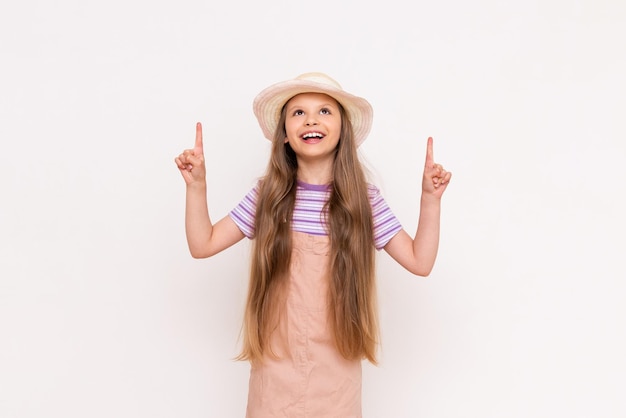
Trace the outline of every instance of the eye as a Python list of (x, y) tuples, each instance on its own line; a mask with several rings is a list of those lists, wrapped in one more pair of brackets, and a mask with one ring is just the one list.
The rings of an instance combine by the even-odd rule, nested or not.
[(304, 114), (303, 110), (299, 109), (297, 109), (293, 112), (293, 116), (299, 116)]
[(326, 108), (322, 108), (320, 111), (320, 114), (326, 115), (330, 115), (331, 113), (330, 109)]

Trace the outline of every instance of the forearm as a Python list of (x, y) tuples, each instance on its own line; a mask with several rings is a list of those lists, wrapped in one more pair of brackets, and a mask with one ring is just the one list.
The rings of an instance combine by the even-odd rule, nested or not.
[(190, 252), (193, 257), (203, 257), (211, 237), (213, 227), (209, 215), (207, 201), (206, 186), (206, 182), (198, 182), (187, 185), (186, 196), (185, 227), (187, 240)]
[(435, 262), (437, 255), (439, 243), (440, 227), (441, 199), (430, 195), (423, 194), (421, 198), (420, 212), (417, 230), (413, 242), (413, 254), (417, 265), (422, 272), (426, 275), (430, 274)]

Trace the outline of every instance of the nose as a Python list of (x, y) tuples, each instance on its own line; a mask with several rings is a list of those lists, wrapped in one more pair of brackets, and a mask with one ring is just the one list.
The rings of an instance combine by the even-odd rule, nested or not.
[(313, 126), (318, 124), (318, 122), (314, 115), (309, 115), (306, 120), (305, 124), (307, 125), (305, 126)]

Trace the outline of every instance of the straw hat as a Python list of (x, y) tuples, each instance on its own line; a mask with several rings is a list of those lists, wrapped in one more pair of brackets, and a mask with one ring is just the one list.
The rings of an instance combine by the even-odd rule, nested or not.
[(294, 96), (301, 93), (324, 93), (334, 98), (343, 106), (352, 124), (355, 142), (358, 147), (366, 139), (371, 127), (373, 116), (373, 109), (367, 100), (345, 92), (337, 82), (325, 74), (317, 72), (312, 72), (300, 75), (294, 79), (281, 82), (273, 85), (260, 92), (254, 100), (253, 109), (265, 137), (269, 140), (273, 140), (282, 109), (285, 103)]

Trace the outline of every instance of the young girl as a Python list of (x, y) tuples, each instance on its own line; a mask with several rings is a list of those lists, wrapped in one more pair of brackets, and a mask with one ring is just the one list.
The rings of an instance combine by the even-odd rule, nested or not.
[(418, 227), (413, 239), (405, 232), (376, 188), (367, 183), (356, 149), (366, 138), (372, 123), (372, 108), (366, 100), (345, 92), (332, 78), (320, 73), (306, 73), (294, 79), (270, 86), (256, 97), (253, 108), (265, 137), (272, 142), (271, 155), (265, 175), (228, 216), (213, 224), (208, 213), (201, 123), (196, 126), (195, 148), (183, 151), (175, 160), (186, 184), (186, 233), (190, 252), (194, 258), (210, 257), (246, 237), (253, 239), (250, 281), (244, 319), (242, 351), (238, 358), (251, 362), (247, 418), (284, 417), (361, 417), (361, 359), (376, 363), (376, 348), (379, 341), (375, 286), (375, 250), (383, 249), (407, 270), (417, 275), (426, 276), (431, 272), (438, 250), (441, 198), (452, 175), (433, 161), (433, 139), (428, 137)]

